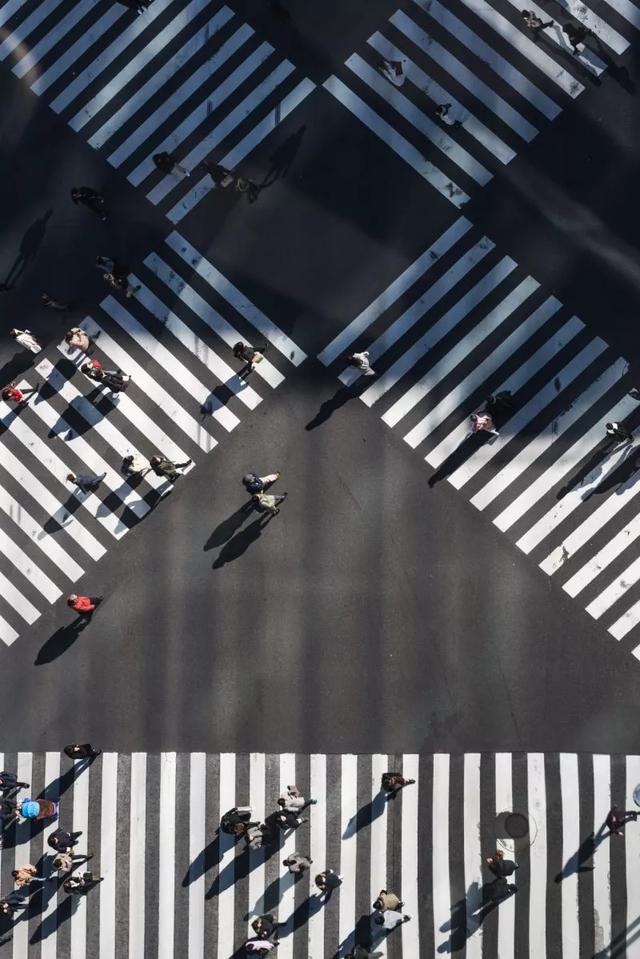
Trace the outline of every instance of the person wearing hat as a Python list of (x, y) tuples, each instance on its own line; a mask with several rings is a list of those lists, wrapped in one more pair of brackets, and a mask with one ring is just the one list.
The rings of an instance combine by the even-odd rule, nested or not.
[(273, 474), (269, 474), (261, 477), (252, 472), (247, 473), (241, 480), (246, 490), (251, 494), (261, 493), (280, 478), (281, 474), (279, 471)]
[(56, 817), (58, 810), (58, 804), (54, 801), (43, 799), (39, 799), (35, 800), (29, 797), (23, 800), (17, 807), (19, 813), (25, 819), (43, 820)]

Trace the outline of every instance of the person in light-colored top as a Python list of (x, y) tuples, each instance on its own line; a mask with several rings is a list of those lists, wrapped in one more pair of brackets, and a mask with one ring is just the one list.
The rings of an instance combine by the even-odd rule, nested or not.
[(310, 804), (316, 804), (318, 800), (310, 799), (306, 799), (301, 794), (296, 784), (285, 787), (286, 789), (277, 801), (280, 806), (286, 811), (295, 812), (300, 812), (307, 808)]
[(370, 365), (368, 351), (363, 351), (359, 353), (348, 354), (346, 357), (347, 364), (361, 371), (366, 376), (370, 376), (375, 375), (375, 372)]
[(388, 909), (383, 912), (374, 912), (373, 917), (374, 924), (382, 929), (390, 931), (396, 928), (400, 924), (411, 920), (411, 916), (402, 914), (400, 911)]
[(20, 330), (15, 328), (10, 331), (9, 335), (15, 338), (18, 343), (35, 354), (39, 353), (42, 348), (29, 330)]
[(149, 461), (139, 453), (130, 454), (123, 459), (122, 468), (122, 472), (128, 476), (136, 476), (134, 475), (144, 476), (151, 468)]
[(401, 61), (384, 59), (383, 57), (376, 65), (378, 72), (396, 87), (402, 86), (405, 81), (405, 77)]

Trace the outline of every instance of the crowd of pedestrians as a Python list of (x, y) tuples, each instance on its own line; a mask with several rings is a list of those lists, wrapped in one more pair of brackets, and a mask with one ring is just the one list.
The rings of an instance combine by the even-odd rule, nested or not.
[[(45, 853), (38, 863), (25, 862), (12, 870), (11, 875), (15, 888), (0, 897), (0, 917), (5, 924), (3, 934), (11, 930), (10, 922), (18, 910), (29, 908), (31, 898), (49, 884), (54, 884), (70, 895), (85, 895), (95, 886), (102, 881), (102, 877), (95, 875), (90, 871), (76, 872), (79, 867), (85, 865), (94, 857), (92, 852), (76, 853), (76, 846), (83, 832), (79, 830), (70, 832), (60, 826), (50, 831), (47, 837), (47, 845), (50, 851)], [(0, 846), (4, 843), (8, 833), (18, 824), (31, 822), (54, 823), (59, 817), (60, 803), (55, 800), (20, 794), (30, 789), (30, 784), (19, 780), (14, 772), (3, 769), (0, 773)], [(95, 749), (90, 743), (70, 744), (63, 749), (69, 759), (90, 761), (101, 755), (101, 749)]]

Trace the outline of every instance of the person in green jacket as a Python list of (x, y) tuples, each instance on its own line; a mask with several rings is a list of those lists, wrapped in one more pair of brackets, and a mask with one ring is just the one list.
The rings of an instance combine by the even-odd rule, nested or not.
[(155, 474), (160, 477), (164, 477), (174, 483), (181, 474), (177, 473), (179, 469), (185, 468), (193, 461), (189, 459), (183, 463), (179, 464), (174, 463), (163, 455), (153, 455), (149, 462)]

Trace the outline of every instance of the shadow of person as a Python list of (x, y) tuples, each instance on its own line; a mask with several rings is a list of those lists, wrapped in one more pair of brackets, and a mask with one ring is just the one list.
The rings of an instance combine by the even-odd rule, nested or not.
[(330, 399), (322, 403), (316, 415), (310, 422), (306, 424), (305, 429), (310, 431), (322, 425), (329, 420), (333, 413), (340, 409), (351, 400), (359, 396), (365, 390), (365, 383), (363, 377), (350, 386), (341, 387)]
[(294, 933), (305, 924), (314, 916), (322, 910), (327, 902), (321, 896), (315, 895), (311, 895), (297, 907), (278, 931), (278, 938), (282, 939)]
[[(216, 836), (196, 857), (190, 865), (182, 881), (182, 886), (186, 888), (199, 878), (206, 874), (208, 870), (219, 863), (224, 851), (219, 831)], [(234, 837), (228, 836), (231, 841)]]
[(438, 953), (452, 953), (462, 950), (466, 941), (478, 928), (480, 923), (472, 917), (472, 913), (477, 913), (483, 906), (482, 890), (478, 882), (474, 881), (469, 887), (464, 898), (451, 905), (450, 919), (440, 927), (440, 932), (449, 932), (449, 938), (439, 945), (437, 949)]
[(562, 869), (554, 878), (555, 883), (558, 884), (571, 875), (578, 874), (582, 872), (591, 871), (595, 868), (593, 864), (589, 865), (584, 864), (594, 855), (595, 851), (602, 841), (608, 836), (606, 823), (603, 823), (596, 834), (592, 831), (581, 844), (577, 851), (569, 858)]
[(43, 241), (48, 221), (53, 213), (53, 209), (49, 209), (44, 216), (36, 220), (26, 231), (21, 241), (18, 254), (1, 287), (7, 289), (14, 287), (25, 270), (35, 258)]
[(203, 551), (207, 551), (219, 546), (224, 546), (243, 524), (251, 513), (251, 503), (249, 502), (240, 507), (237, 511), (221, 523), (215, 529), (204, 544)]
[(268, 513), (264, 518), (262, 517), (241, 531), (225, 544), (212, 566), (213, 569), (218, 569), (242, 556), (251, 545), (260, 538), (263, 530), (272, 517)]
[(279, 853), (283, 844), (283, 837), (278, 833), (272, 832), (274, 841), (258, 850), (250, 850), (246, 847), (234, 857), (214, 879), (210, 888), (205, 895), (205, 899), (213, 898), (233, 885), (248, 877), (251, 872), (260, 865), (266, 863), (275, 854)]
[(370, 824), (382, 814), (385, 808), (387, 796), (380, 791), (371, 801), (361, 808), (352, 816), (347, 825), (343, 834), (343, 839), (349, 838), (356, 834), (363, 827)]
[(12, 357), (0, 370), (0, 384), (4, 385), (17, 380), (25, 374), (31, 367), (33, 363), (33, 354), (27, 350), (22, 349)]
[(63, 923), (70, 919), (74, 911), (78, 908), (79, 902), (78, 897), (70, 895), (66, 895), (61, 901), (55, 910), (43, 920), (34, 932), (30, 939), (30, 943), (33, 944), (44, 940), (55, 931), (59, 930)]
[(598, 48), (598, 56), (603, 60), (606, 65), (607, 72), (615, 82), (619, 84), (629, 95), (633, 96), (636, 92), (636, 84), (631, 78), (627, 68), (615, 63), (604, 47), (600, 38), (594, 33), (592, 36)]
[(253, 916), (259, 916), (269, 912), (276, 911), (280, 901), (288, 889), (289, 889), (295, 884), (296, 876), (288, 872), (284, 877), (277, 876), (260, 896), (252, 908), (245, 914), (244, 919), (248, 920)]
[(306, 130), (306, 124), (303, 124), (296, 132), (285, 139), (275, 150), (270, 157), (270, 167), (265, 177), (260, 185), (261, 189), (269, 187), (280, 178), (285, 177), (288, 173), (299, 149)]
[(339, 959), (343, 956), (347, 946), (360, 945), (367, 950), (371, 949), (373, 940), (370, 914), (363, 914), (357, 921), (353, 931), (341, 942), (337, 950), (333, 955), (333, 959)]
[(464, 438), (460, 443), (431, 475), (428, 480), (429, 487), (433, 488), (437, 483), (451, 475), (485, 443), (495, 439), (493, 435), (489, 434), (484, 431), (480, 431)]
[(61, 627), (47, 640), (41, 648), (34, 662), (36, 666), (52, 662), (70, 648), (90, 621), (89, 617), (78, 616), (73, 622), (65, 626)]

